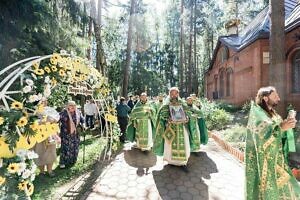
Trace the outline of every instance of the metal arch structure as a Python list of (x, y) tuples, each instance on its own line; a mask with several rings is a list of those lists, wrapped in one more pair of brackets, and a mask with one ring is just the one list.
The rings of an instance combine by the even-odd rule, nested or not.
[[(11, 89), (13, 84), (19, 81), (21, 89), (23, 85), (23, 74), (27, 72), (33, 73), (32, 67), (34, 63), (39, 63), (44, 60), (51, 58), (54, 55), (52, 54), (48, 55), (42, 56), (35, 56), (21, 60), (10, 65), (6, 67), (0, 71), (0, 105), (4, 110), (10, 111), (10, 102), (16, 101), (13, 96), (18, 94), (22, 95), (23, 91), (19, 90)], [(108, 123), (106, 120), (105, 127), (106, 132), (105, 137), (107, 144), (104, 151), (103, 160), (108, 159), (108, 161), (111, 157), (113, 138), (113, 127), (112, 123)], [(96, 96), (92, 95), (92, 100), (100, 102), (100, 105), (105, 112), (106, 113), (100, 113), (98, 108), (98, 115), (101, 116), (101, 114), (109, 114), (110, 103), (107, 100), (107, 98), (100, 94)], [(58, 53), (58, 55), (63, 56), (71, 56), (70, 54), (64, 53)], [(100, 131), (103, 132), (104, 128), (101, 123)], [(86, 82), (89, 88), (93, 88), (90, 84)], [(110, 99), (114, 100), (113, 99), (113, 95), (111, 93)], [(17, 127), (19, 135), (21, 134)], [(80, 58), (76, 56), (72, 57)], [(101, 159), (101, 157), (98, 158)]]

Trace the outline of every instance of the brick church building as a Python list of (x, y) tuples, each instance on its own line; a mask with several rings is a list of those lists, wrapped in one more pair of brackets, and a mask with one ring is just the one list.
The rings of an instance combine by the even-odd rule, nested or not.
[[(205, 75), (206, 93), (206, 97), (211, 100), (218, 100), (237, 105), (241, 105), (249, 100), (254, 99), (259, 88), (268, 85), (269, 51), (269, 41), (270, 21), (269, 16), (270, 12), (269, 7), (265, 7), (245, 29), (238, 33), (219, 37), (213, 56), (211, 64)], [(300, 3), (296, 0), (285, 0), (285, 31), (286, 35), (285, 39), (286, 61), (286, 94), (287, 103), (295, 106), (296, 110), (300, 112)], [(234, 20), (229, 28), (229, 33), (236, 33)]]

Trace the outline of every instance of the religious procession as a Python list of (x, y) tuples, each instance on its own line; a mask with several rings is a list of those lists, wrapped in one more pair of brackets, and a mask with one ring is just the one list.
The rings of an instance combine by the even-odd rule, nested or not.
[(300, 200), (300, 0), (163, 0), (0, 0), (0, 200), (186, 200)]

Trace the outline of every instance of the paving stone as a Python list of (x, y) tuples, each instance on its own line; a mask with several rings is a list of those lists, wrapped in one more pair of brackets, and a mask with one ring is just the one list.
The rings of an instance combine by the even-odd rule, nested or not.
[(172, 199), (175, 198), (179, 198), (180, 196), (180, 192), (176, 190), (170, 190), (168, 193), (168, 194)]
[(187, 193), (181, 193), (180, 196), (182, 199), (187, 200), (192, 200), (193, 198), (193, 196), (191, 194)]
[(210, 139), (208, 145), (202, 147), (199, 158), (191, 154), (188, 165), (189, 173), (184, 172), (181, 167), (167, 165), (162, 167), (163, 162), (161, 157), (156, 157), (151, 153), (145, 154), (136, 149), (131, 150), (120, 153), (112, 163), (104, 169), (102, 174), (98, 178), (91, 193), (86, 195), (88, 200), (99, 199), (118, 199), (141, 200), (145, 199), (150, 200), (183, 200), (193, 199), (198, 200), (227, 200), (244, 200), (244, 167), (228, 153), (218, 146)]

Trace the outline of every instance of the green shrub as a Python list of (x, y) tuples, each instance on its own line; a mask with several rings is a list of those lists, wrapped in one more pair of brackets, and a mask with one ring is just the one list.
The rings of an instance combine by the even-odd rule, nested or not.
[(248, 113), (250, 111), (251, 107), (251, 101), (247, 101), (247, 102), (243, 104), (242, 109), (243, 112)]
[(245, 149), (245, 145), (247, 129), (245, 126), (236, 125), (223, 131), (222, 133), (224, 140), (228, 142), (234, 147), (242, 151), (246, 150)]
[(219, 105), (217, 106), (221, 109), (225, 110), (226, 112), (233, 113), (238, 111), (241, 110), (241, 107), (231, 104), (229, 104), (224, 102), (220, 102), (216, 104)]
[(202, 107), (202, 111), (204, 115), (205, 121), (206, 119), (206, 124), (208, 129), (211, 130), (215, 129), (218, 130), (225, 128), (232, 119), (232, 115), (224, 110), (225, 109), (220, 109), (218, 106), (215, 102), (211, 102), (206, 99), (203, 99), (201, 102)]

